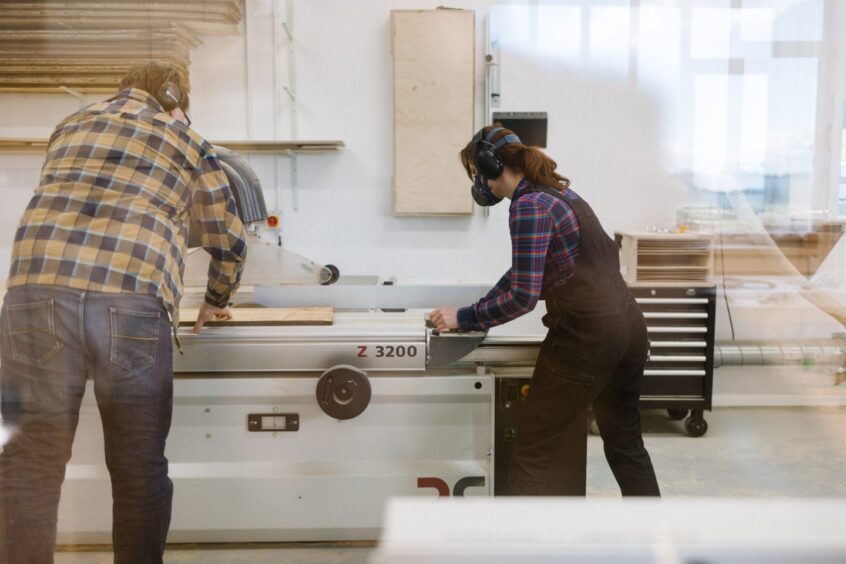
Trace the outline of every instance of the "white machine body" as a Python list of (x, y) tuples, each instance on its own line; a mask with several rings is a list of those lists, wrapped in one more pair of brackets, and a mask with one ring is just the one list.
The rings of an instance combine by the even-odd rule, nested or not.
[[(432, 339), (443, 339), (425, 328), (424, 309), (396, 313), (377, 311), (337, 313), (333, 326), (207, 328), (200, 337), (181, 331), (184, 355), (176, 355), (173, 421), (166, 449), (175, 492), (169, 542), (225, 542), (370, 540), (378, 538), (386, 501), (394, 496), (491, 495), (493, 490), (493, 447), (494, 373), (485, 366), (482, 346), (461, 362), (442, 368), (431, 368)], [(75, 444), (61, 497), (58, 542), (64, 544), (108, 543), (111, 535), (111, 491), (104, 461), (102, 429), (92, 389), (84, 397)], [(340, 365), (356, 367), (368, 374), (372, 397), (361, 415), (345, 420), (334, 419), (322, 410), (315, 395), (319, 379), (328, 369)], [(534, 321), (512, 329), (513, 337), (488, 337), (487, 353), (492, 359), (515, 358), (518, 371), (529, 374), (542, 336), (539, 313)]]

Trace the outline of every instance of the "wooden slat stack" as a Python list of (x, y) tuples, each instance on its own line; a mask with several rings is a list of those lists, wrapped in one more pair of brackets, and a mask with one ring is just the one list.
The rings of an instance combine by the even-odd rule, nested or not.
[(0, 3), (0, 92), (54, 92), (64, 87), (84, 92), (112, 92), (131, 65), (151, 61), (168, 62), (175, 65), (187, 79), (190, 60), (190, 49), (200, 44), (199, 34), (236, 34), (243, 14), (243, 0), (172, 0), (168, 2), (136, 0), (106, 0), (102, 1), (70, 0), (5, 0)]
[(714, 255), (711, 236), (692, 233), (683, 234), (634, 232), (635, 233), (615, 233), (615, 238), (620, 248), (621, 271), (626, 282), (631, 286), (665, 286), (670, 285), (703, 286), (712, 285), (714, 265)]

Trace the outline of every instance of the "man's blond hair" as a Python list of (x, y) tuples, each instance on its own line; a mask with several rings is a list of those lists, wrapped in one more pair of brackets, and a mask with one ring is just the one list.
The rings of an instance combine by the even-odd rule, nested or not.
[(178, 70), (173, 65), (158, 63), (148, 63), (141, 65), (133, 66), (121, 82), (120, 89), (130, 88), (137, 88), (145, 91), (156, 99), (167, 113), (179, 107), (184, 111), (188, 111), (189, 101), (187, 82)]

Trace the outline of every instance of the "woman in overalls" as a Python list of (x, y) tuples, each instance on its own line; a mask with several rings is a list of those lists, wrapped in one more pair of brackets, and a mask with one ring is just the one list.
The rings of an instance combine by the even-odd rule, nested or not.
[(542, 319), (548, 331), (538, 358), (517, 435), (510, 493), (514, 495), (561, 495), (567, 493), (561, 467), (567, 454), (561, 452), (565, 430), (592, 405), (603, 443), (606, 458), (624, 496), (660, 496), (652, 463), (642, 441), (639, 401), (641, 379), (649, 351), (645, 320), (621, 275), (617, 245), (606, 234), (590, 206), (569, 187), (569, 180), (556, 173), (556, 163), (537, 148), (524, 145), (512, 131), (495, 125), (483, 128), (460, 153), (462, 164), (474, 183), (472, 192), (477, 204), (491, 206), (506, 198), (511, 199), (509, 219), (512, 243), (512, 267), (489, 293), (476, 304), (462, 308), (441, 307), (433, 311), (430, 318), (437, 329), (485, 330), (531, 312), (540, 298), (545, 300), (548, 314)]

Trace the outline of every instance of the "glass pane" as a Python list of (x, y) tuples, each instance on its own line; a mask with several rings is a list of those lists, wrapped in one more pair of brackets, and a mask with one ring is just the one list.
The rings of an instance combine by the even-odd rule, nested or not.
[(732, 9), (726, 8), (693, 8), (691, 16), (691, 43), (690, 54), (692, 58), (707, 58), (726, 59), (730, 57), (732, 14)]

